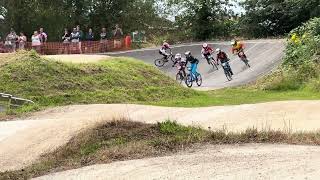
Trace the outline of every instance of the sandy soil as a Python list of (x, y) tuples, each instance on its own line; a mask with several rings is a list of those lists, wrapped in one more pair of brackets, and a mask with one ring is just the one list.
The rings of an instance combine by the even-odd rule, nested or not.
[(206, 146), (200, 149), (192, 150), (188, 152), (183, 152), (172, 156), (119, 162), (103, 165), (96, 165), (54, 174), (38, 178), (40, 180), (63, 179), (112, 179), (114, 180), (119, 179), (123, 180), (128, 179), (142, 180), (147, 179), (172, 179), (176, 180), (197, 179), (213, 179), (217, 180), (238, 179), (252, 180), (273, 179), (319, 179), (320, 175), (320, 147), (304, 146), (282, 145), (254, 144), (248, 144), (239, 146), (232, 145), (212, 146)]
[(249, 127), (255, 126), (259, 129), (275, 129), (297, 131), (314, 131), (320, 129), (320, 111), (318, 110), (320, 106), (320, 101), (291, 101), (287, 102), (275, 102), (258, 104), (218, 107), (196, 108), (176, 108), (160, 107), (137, 105), (82, 105), (57, 108), (38, 113), (29, 120), (25, 120), (5, 122), (0, 122), (0, 171), (18, 169), (29, 165), (40, 157), (41, 154), (52, 151), (57, 148), (65, 144), (75, 135), (81, 131), (94, 126), (99, 123), (121, 118), (126, 117), (134, 121), (153, 123), (170, 119), (186, 125), (200, 126), (204, 128), (220, 129), (225, 128), (230, 131), (243, 131)]
[(79, 63), (93, 63), (101, 61), (106, 59), (110, 56), (102, 55), (92, 55), (76, 54), (73, 54), (69, 55), (46, 55), (43, 57), (55, 60), (64, 62)]

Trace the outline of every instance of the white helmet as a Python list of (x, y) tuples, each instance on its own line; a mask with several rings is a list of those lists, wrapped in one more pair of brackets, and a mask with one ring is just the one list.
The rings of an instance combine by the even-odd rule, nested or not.
[(181, 59), (182, 57), (183, 56), (179, 53), (175, 55), (175, 59)]
[(207, 42), (206, 44), (205, 42), (202, 47), (205, 48), (209, 47), (208, 46)]
[(221, 49), (217, 48), (215, 52), (217, 53), (217, 54), (221, 52)]
[(191, 55), (191, 53), (192, 52), (188, 51), (186, 52), (185, 53), (186, 58), (187, 57)]
[(232, 39), (231, 44), (233, 47), (236, 43), (236, 41), (234, 40), (233, 41)]

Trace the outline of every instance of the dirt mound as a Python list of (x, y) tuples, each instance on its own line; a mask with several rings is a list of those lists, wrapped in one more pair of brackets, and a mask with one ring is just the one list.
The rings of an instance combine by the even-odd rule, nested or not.
[(320, 175), (320, 155), (320, 148), (311, 146), (275, 145), (253, 144), (238, 146), (231, 145), (213, 146), (207, 146), (200, 149), (190, 151), (177, 154), (172, 156), (146, 159), (119, 162), (103, 165), (96, 165), (74, 170), (54, 174), (38, 178), (43, 180), (50, 179), (105, 179), (106, 175), (110, 179), (184, 179), (275, 179), (317, 179)]
[(137, 105), (82, 105), (57, 108), (38, 113), (31, 121), (0, 122), (0, 130), (2, 138), (0, 136), (0, 171), (16, 169), (29, 165), (37, 159), (44, 153), (49, 152), (67, 143), (74, 135), (83, 130), (94, 126), (98, 123), (104, 122), (125, 117), (131, 120), (149, 123), (154, 123), (170, 119), (185, 125), (189, 125), (200, 126), (204, 128), (210, 127), (214, 130), (224, 128), (230, 131), (243, 131), (250, 127), (256, 127), (259, 129), (271, 129), (289, 131), (314, 131), (320, 128), (320, 113), (318, 109), (320, 106), (320, 101), (289, 101), (287, 102), (277, 102), (258, 104), (233, 106), (200, 108), (176, 108), (160, 107)]

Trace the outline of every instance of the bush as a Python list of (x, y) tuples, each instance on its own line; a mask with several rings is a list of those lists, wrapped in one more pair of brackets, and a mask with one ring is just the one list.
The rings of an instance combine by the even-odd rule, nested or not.
[(312, 89), (317, 89), (319, 88), (308, 84), (311, 83), (318, 82), (320, 73), (319, 67), (320, 41), (320, 18), (314, 18), (309, 21), (302, 26), (295, 29), (290, 32), (287, 44), (284, 61), (280, 70), (264, 79), (262, 88), (270, 90), (296, 90), (300, 88), (308, 87)]

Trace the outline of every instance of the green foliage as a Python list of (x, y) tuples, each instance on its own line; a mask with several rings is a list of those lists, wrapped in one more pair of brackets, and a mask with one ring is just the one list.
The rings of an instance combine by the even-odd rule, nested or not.
[(2, 33), (6, 35), (11, 27), (18, 31), (23, 31), (30, 37), (34, 30), (39, 30), (39, 27), (44, 27), (46, 32), (49, 34), (49, 40), (61, 41), (61, 36), (64, 28), (71, 28), (80, 24), (83, 31), (87, 31), (87, 28), (93, 28), (96, 33), (96, 39), (102, 27), (106, 27), (110, 31), (113, 29), (115, 24), (119, 23), (122, 27), (125, 33), (131, 32), (134, 30), (146, 30), (150, 26), (155, 26), (154, 24), (162, 21), (162, 19), (158, 17), (154, 6), (155, 0), (149, 0), (148, 1), (142, 0), (71, 0), (39, 1), (29, 0), (2, 0), (0, 3), (0, 15), (2, 14), (5, 19), (1, 27)]
[(286, 50), (285, 55), (284, 61), (280, 71), (271, 75), (266, 78), (262, 84), (264, 89), (275, 90), (295, 90), (307, 87), (314, 90), (319, 89), (314, 85), (317, 85), (318, 80), (320, 77), (319, 52), (320, 54), (320, 18), (314, 18), (309, 21), (302, 26), (295, 29), (290, 32)]
[(246, 11), (245, 15), (241, 18), (241, 22), (243, 29), (242, 33), (247, 36), (259, 37), (276, 36), (283, 35), (289, 32), (294, 28), (298, 27), (304, 22), (308, 21), (311, 17), (318, 17), (320, 14), (320, 2), (317, 0), (246, 0), (240, 4), (242, 4)]

